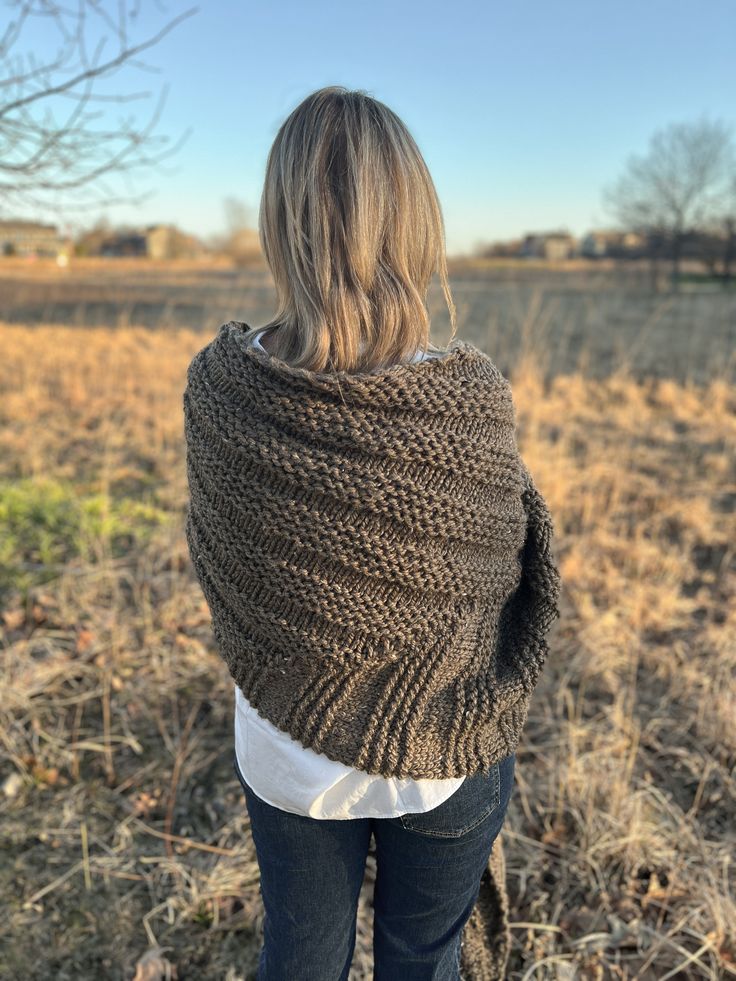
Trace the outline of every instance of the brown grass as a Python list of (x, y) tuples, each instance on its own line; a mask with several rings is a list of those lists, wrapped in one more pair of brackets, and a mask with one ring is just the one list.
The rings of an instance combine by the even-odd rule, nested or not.
[[(0, 367), (0, 508), (17, 487), (40, 494), (38, 512), (15, 516), (2, 607), (1, 814), (4, 856), (0, 884), (7, 905), (0, 960), (0, 978), (129, 979), (147, 946), (160, 943), (183, 979), (253, 978), (262, 925), (257, 866), (241, 790), (232, 771), (232, 687), (212, 641), (207, 609), (189, 564), (182, 528), (186, 499), (181, 404), (186, 364), (206, 338), (193, 331), (5, 326)], [(517, 360), (512, 374), (522, 450), (554, 515), (564, 588), (563, 610), (518, 753), (517, 784), (505, 826), (513, 937), (510, 978), (653, 979), (735, 977), (734, 825), (736, 746), (736, 517), (736, 397), (725, 379), (701, 386), (664, 379), (634, 380), (624, 368), (601, 381), (577, 372), (545, 380), (544, 366), (528, 353)], [(352, 978), (370, 978), (370, 892), (375, 866), (369, 857)], [(52, 515), (71, 529), (55, 554), (39, 530)], [(77, 527), (70, 502), (89, 502), (93, 525)], [(130, 501), (147, 507), (157, 520), (125, 510)]]

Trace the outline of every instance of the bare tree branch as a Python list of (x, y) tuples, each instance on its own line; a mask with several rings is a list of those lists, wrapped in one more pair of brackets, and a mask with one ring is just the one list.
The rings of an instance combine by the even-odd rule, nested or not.
[[(129, 22), (139, 16), (139, 6), (128, 9), (127, 0), (78, 0), (75, 9), (50, 0), (15, 0), (16, 15), (0, 39), (0, 209), (7, 211), (22, 204), (50, 208), (46, 194), (63, 193), (69, 208), (87, 207), (84, 200), (74, 199), (74, 194), (83, 193), (94, 207), (116, 203), (139, 203), (141, 196), (123, 197), (112, 189), (100, 199), (103, 178), (144, 168), (153, 168), (177, 152), (191, 133), (191, 127), (170, 147), (168, 137), (155, 134), (169, 87), (165, 87), (149, 121), (141, 127), (131, 113), (114, 127), (104, 125), (105, 115), (101, 104), (134, 102), (149, 98), (151, 91), (96, 91), (95, 86), (110, 79), (125, 68), (157, 73), (157, 69), (140, 59), (140, 54), (156, 45), (182, 21), (199, 10), (195, 7), (178, 15), (152, 36), (136, 44), (129, 41)], [(33, 52), (16, 56), (13, 51), (33, 17), (51, 20), (59, 38), (59, 48), (53, 56), (40, 61)], [(115, 35), (118, 50), (103, 58), (107, 35), (92, 41), (93, 53), (88, 55), (88, 33), (101, 27)], [(69, 112), (61, 112), (65, 101), (72, 103)]]

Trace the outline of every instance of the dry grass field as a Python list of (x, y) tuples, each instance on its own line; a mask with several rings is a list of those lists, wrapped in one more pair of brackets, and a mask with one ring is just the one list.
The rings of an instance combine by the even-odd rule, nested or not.
[[(541, 272), (537, 287), (526, 280), (504, 308), (497, 298), (515, 287), (502, 279), (466, 278), (456, 291), (461, 335), (486, 349), (513, 381), (522, 451), (552, 511), (564, 588), (562, 611), (517, 757), (517, 783), (504, 829), (513, 943), (509, 979), (655, 980), (736, 978), (736, 393), (732, 382), (736, 297), (627, 295), (598, 279), (591, 288)], [(0, 947), (2, 981), (88, 981), (178, 977), (179, 981), (245, 981), (254, 977), (262, 925), (257, 868), (244, 800), (232, 768), (232, 687), (211, 635), (207, 608), (190, 567), (183, 530), (186, 493), (181, 396), (188, 362), (217, 326), (147, 325), (21, 322), (20, 307), (32, 308), (55, 274), (33, 293), (34, 277), (0, 276), (3, 322), (0, 326), (0, 620), (3, 690), (0, 708), (0, 885), (5, 911)], [(372, 855), (368, 860), (351, 981), (370, 979)], [(266, 301), (243, 272), (221, 319), (251, 319)], [(559, 364), (564, 326), (573, 363)], [(163, 288), (141, 272), (141, 292)], [(612, 342), (611, 310), (625, 326)], [(129, 295), (137, 273), (130, 266), (122, 277)]]

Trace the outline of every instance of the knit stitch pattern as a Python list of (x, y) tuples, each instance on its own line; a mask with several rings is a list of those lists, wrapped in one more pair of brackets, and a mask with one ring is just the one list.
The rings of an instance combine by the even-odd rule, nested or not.
[(185, 528), (192, 562), (211, 612), (214, 636), (232, 677), (258, 712), (301, 744), (351, 767), (388, 777), (448, 778), (485, 771), (516, 748), (527, 715), (528, 703), (547, 653), (546, 631), (558, 613), (559, 576), (551, 553), (552, 518), (517, 450), (512, 388), (490, 358), (472, 344), (456, 338), (445, 357), (360, 373), (320, 373), (294, 367), (244, 342), (246, 325), (232, 320), (191, 360), (183, 399), (190, 497)]

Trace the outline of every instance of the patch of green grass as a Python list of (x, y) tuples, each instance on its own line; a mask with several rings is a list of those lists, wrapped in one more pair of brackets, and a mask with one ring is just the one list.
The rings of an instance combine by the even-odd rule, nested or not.
[(81, 491), (71, 483), (49, 479), (27, 478), (19, 480), (0, 482), (0, 593), (10, 588), (23, 589), (57, 575), (60, 567), (75, 558), (93, 562), (103, 556), (118, 557), (145, 543), (155, 528), (171, 520), (172, 515), (147, 502), (126, 497), (114, 498), (106, 494)]

